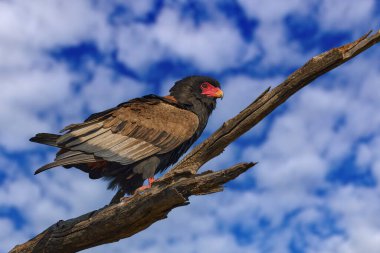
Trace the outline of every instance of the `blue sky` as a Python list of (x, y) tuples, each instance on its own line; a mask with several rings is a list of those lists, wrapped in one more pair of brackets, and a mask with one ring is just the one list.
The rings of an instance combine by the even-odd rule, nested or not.
[[(355, 39), (372, 29), (380, 29), (380, 0), (293, 0), (285, 1), (265, 0), (196, 1), (152, 0), (143, 1), (101, 0), (15, 0), (0, 2), (0, 252), (5, 252), (17, 244), (27, 240), (58, 220), (70, 218), (103, 206), (114, 194), (106, 189), (105, 182), (89, 180), (86, 175), (74, 170), (55, 169), (37, 176), (32, 175), (34, 170), (54, 157), (54, 149), (27, 142), (36, 132), (57, 132), (69, 123), (82, 121), (87, 115), (147, 93), (166, 94), (175, 80), (191, 74), (208, 74), (220, 80), (226, 97), (219, 103), (202, 138), (206, 137), (222, 123), (240, 111), (269, 86), (275, 86), (312, 56)], [(222, 169), (241, 161), (260, 161), (255, 168), (228, 185), (225, 192), (191, 199), (191, 205), (174, 210), (167, 220), (160, 221), (138, 235), (114, 244), (104, 245), (85, 252), (212, 252), (339, 253), (363, 252), (377, 253), (380, 247), (380, 186), (380, 91), (380, 50), (377, 46), (316, 81), (297, 94), (252, 130), (233, 144), (219, 157), (205, 165), (204, 169)]]

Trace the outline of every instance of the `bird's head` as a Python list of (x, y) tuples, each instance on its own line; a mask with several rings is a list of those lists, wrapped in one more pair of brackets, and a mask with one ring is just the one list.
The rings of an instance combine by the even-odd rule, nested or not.
[(212, 78), (205, 76), (190, 76), (176, 82), (174, 86), (170, 90), (170, 95), (174, 97), (179, 103), (187, 106), (194, 107), (195, 110), (200, 110), (202, 106), (206, 108), (209, 113), (215, 109), (216, 103), (217, 98), (223, 98), (223, 92), (218, 81)]

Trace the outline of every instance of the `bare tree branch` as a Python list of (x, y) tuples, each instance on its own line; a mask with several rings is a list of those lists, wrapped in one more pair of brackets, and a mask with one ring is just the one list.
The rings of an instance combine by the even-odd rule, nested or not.
[(242, 163), (234, 166), (228, 169), (216, 172), (208, 171), (201, 174), (189, 175), (184, 179), (183, 174), (177, 174), (171, 177), (167, 177), (150, 189), (129, 198), (125, 201), (115, 205), (105, 207), (98, 210), (67, 221), (60, 221), (52, 226), (36, 237), (24, 244), (16, 247), (10, 252), (36, 252), (53, 253), (60, 252), (65, 253), (74, 252), (107, 243), (115, 242), (123, 238), (129, 237), (145, 229), (155, 222), (162, 219), (167, 218), (167, 214), (173, 209), (177, 207), (189, 204), (188, 197), (192, 195), (203, 195), (218, 192), (223, 190), (223, 184), (235, 178), (253, 166), (255, 163)]
[(28, 252), (74, 252), (107, 243), (114, 242), (133, 235), (145, 229), (154, 223), (167, 217), (168, 213), (174, 208), (189, 204), (188, 196), (207, 194), (222, 191), (225, 183), (232, 180), (252, 167), (255, 163), (245, 163), (236, 165), (228, 169), (216, 172), (209, 171), (201, 174), (196, 174), (200, 167), (208, 161), (222, 153), (228, 145), (254, 126), (295, 93), (317, 78), (354, 57), (380, 41), (380, 31), (369, 37), (369, 33), (357, 40), (341, 47), (335, 48), (312, 58), (303, 66), (290, 75), (285, 81), (273, 89), (268, 89), (238, 115), (224, 123), (212, 136), (196, 147), (168, 173), (155, 183), (152, 188), (134, 196), (119, 204), (106, 207), (67, 221), (60, 221), (29, 241), (12, 249), (11, 253)]
[(307, 85), (320, 76), (339, 66), (380, 41), (380, 30), (369, 38), (370, 32), (353, 42), (337, 48), (332, 49), (314, 57), (303, 66), (291, 74), (287, 79), (272, 90), (268, 89), (263, 92), (255, 101), (236, 116), (223, 124), (212, 136), (196, 147), (168, 173), (175, 173), (183, 171), (189, 171), (195, 174), (203, 164), (222, 153), (227, 146), (253, 127), (272, 112), (276, 108), (283, 103), (296, 92)]

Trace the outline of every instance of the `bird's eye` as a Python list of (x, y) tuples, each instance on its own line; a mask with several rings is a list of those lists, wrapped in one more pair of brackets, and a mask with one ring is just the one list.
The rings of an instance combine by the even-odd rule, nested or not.
[(208, 88), (210, 84), (206, 82), (205, 82), (201, 84), (201, 88), (203, 89), (207, 89)]

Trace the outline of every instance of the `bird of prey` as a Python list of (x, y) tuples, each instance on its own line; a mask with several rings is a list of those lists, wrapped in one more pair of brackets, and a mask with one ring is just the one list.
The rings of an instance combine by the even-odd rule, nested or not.
[[(104, 178), (109, 181), (109, 189), (119, 189), (111, 203), (119, 202), (120, 198), (126, 194), (132, 194), (138, 189), (149, 188), (153, 182), (155, 174), (163, 171), (179, 159), (199, 137), (205, 128), (209, 117), (215, 108), (217, 98), (222, 98), (223, 94), (218, 81), (212, 78), (204, 76), (190, 76), (176, 82), (170, 90), (170, 95), (166, 96), (149, 95), (127, 101), (113, 108), (91, 115), (82, 123), (68, 125), (61, 131), (62, 135), (46, 133), (40, 133), (29, 140), (31, 141), (60, 148), (56, 155), (54, 162), (49, 163), (36, 170), (35, 174), (39, 173), (54, 167), (61, 166), (65, 168), (76, 168), (89, 174), (90, 179)], [(147, 178), (149, 182), (149, 186), (142, 186)]]

